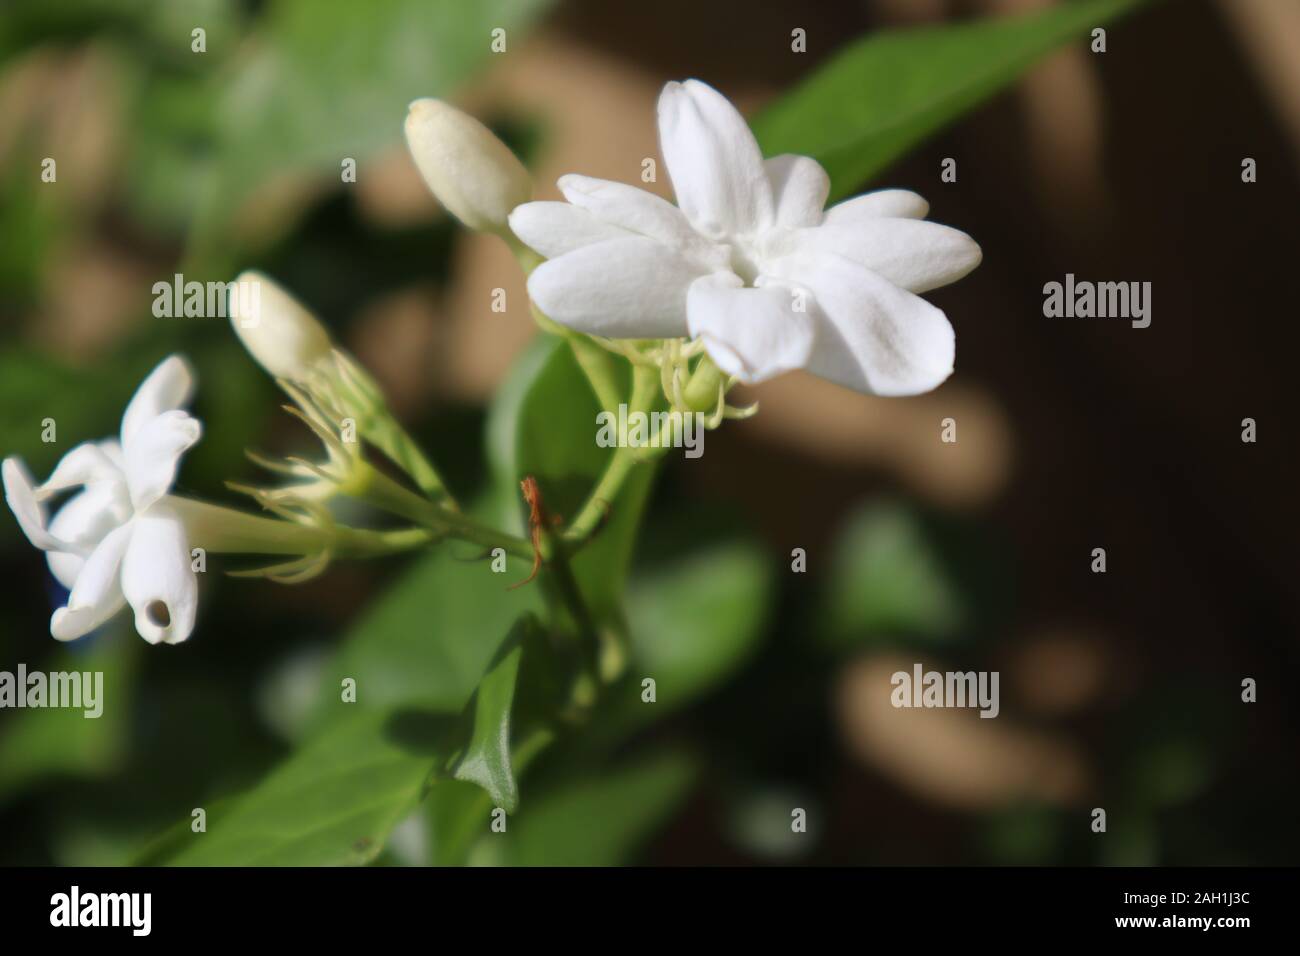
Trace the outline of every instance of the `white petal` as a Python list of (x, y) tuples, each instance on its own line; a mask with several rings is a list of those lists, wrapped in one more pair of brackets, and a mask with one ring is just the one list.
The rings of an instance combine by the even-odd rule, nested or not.
[(120, 442), (116, 439), (106, 439), (98, 442), (98, 446), (104, 453), (109, 460), (123, 475), (124, 481), (125, 465), (125, 460), (122, 448)]
[(855, 224), (865, 219), (881, 217), (924, 219), (929, 210), (929, 204), (923, 197), (911, 191), (900, 189), (884, 189), (861, 195), (837, 204), (826, 211), (824, 223), (838, 225)]
[(670, 247), (649, 238), (635, 237), (610, 240), (585, 247), (539, 265), (527, 281), (530, 295), (541, 311), (555, 321), (585, 333), (618, 338), (663, 338), (687, 335), (686, 296), (689, 285), (702, 271)]
[(132, 510), (125, 493), (125, 486), (116, 482), (95, 482), (69, 499), (54, 516), (49, 525), (51, 535), (78, 548), (79, 553), (63, 551), (49, 551), (46, 559), (54, 576), (65, 587), (71, 589), (85, 563), (84, 555), (89, 553), (112, 531), (130, 519)]
[(113, 530), (103, 539), (86, 560), (70, 593), (67, 606), (56, 610), (51, 619), (51, 633), (57, 639), (66, 641), (78, 638), (99, 627), (123, 606), (124, 600), (119, 578), (124, 554), (134, 536), (133, 522)]
[(122, 568), (122, 590), (134, 610), (136, 630), (149, 643), (178, 643), (188, 638), (193, 628), (197, 606), (197, 580), (191, 564), (188, 542), (183, 523), (167, 505), (156, 505), (147, 512), (133, 519), (133, 530)]
[(704, 339), (708, 352), (720, 369), (748, 383), (760, 382), (781, 373), (805, 366), (811, 354), (815, 335), (815, 323), (808, 311), (797, 311), (797, 302), (809, 303), (788, 286), (772, 284), (757, 288), (745, 288), (738, 277), (713, 275), (697, 279), (689, 289), (687, 304), (690, 335)]
[(162, 361), (140, 385), (125, 411), (121, 426), (121, 439), (123, 446), (128, 444), (132, 435), (148, 421), (165, 411), (179, 408), (188, 404), (193, 391), (194, 375), (186, 360), (178, 355), (172, 355)]
[(796, 230), (795, 243), (801, 252), (839, 254), (867, 268), (902, 288), (919, 293), (948, 284), (966, 275), (978, 265), (982, 257), (980, 247), (964, 232), (932, 222), (898, 218), (869, 218), (850, 225), (825, 224), (819, 227)]
[(807, 370), (839, 384), (865, 393), (890, 396), (919, 394), (937, 387), (952, 373), (956, 342), (951, 325), (939, 309), (842, 256), (826, 255), (805, 263), (800, 273), (815, 295), (817, 310), (823, 318)]
[(66, 589), (71, 590), (86, 562), (86, 557), (71, 552), (57, 551), (52, 550), (45, 552), (47, 564), (53, 577)]
[(602, 221), (587, 210), (567, 202), (538, 201), (521, 204), (510, 213), (509, 224), (512, 231), (522, 242), (547, 259), (556, 258), (566, 253), (607, 239), (624, 238), (634, 234), (625, 229)]
[(743, 117), (722, 94), (696, 79), (668, 84), (663, 89), (657, 106), (661, 147), (679, 205), (695, 227), (708, 236), (751, 233), (767, 228), (773, 220), (773, 200), (760, 149)]
[(71, 545), (58, 539), (46, 530), (46, 511), (39, 499), (33, 477), (18, 457), (9, 457), (4, 459), (0, 469), (2, 475), (6, 501), (24, 534), (34, 546), (43, 550), (71, 550)]
[(125, 479), (122, 472), (111, 456), (108, 442), (86, 442), (76, 446), (61, 458), (50, 477), (40, 487), (37, 492), (40, 498), (45, 499), (60, 491), (95, 482), (104, 481), (120, 483)]
[(822, 213), (830, 188), (829, 176), (821, 165), (813, 158), (792, 154), (783, 154), (764, 160), (775, 203), (775, 221), (777, 225), (790, 227), (816, 226), (822, 221)]
[(557, 184), (570, 203), (585, 209), (601, 221), (631, 233), (652, 238), (677, 249), (700, 264), (705, 271), (712, 271), (725, 267), (727, 254), (695, 231), (682, 211), (661, 197), (641, 189), (621, 183), (573, 174), (561, 176)]
[(174, 481), (179, 460), (182, 454), (198, 441), (202, 432), (201, 424), (186, 412), (176, 409), (162, 413), (144, 424), (125, 444), (126, 477), (135, 510), (143, 510), (169, 491)]

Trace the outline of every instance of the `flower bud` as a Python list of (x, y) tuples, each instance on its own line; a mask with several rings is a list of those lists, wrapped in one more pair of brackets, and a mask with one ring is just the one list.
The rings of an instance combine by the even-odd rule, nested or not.
[(231, 290), (229, 312), (232, 325), (248, 351), (272, 376), (300, 383), (331, 354), (333, 346), (329, 334), (319, 321), (278, 285), (260, 272), (248, 271), (238, 276)]
[(508, 234), (507, 217), (513, 209), (531, 198), (532, 186), (529, 174), (517, 157), (486, 127), (475, 118), (439, 100), (427, 98), (411, 102), (405, 125), (405, 133), (410, 151), (428, 187), (438, 200), (465, 225), (476, 230)]

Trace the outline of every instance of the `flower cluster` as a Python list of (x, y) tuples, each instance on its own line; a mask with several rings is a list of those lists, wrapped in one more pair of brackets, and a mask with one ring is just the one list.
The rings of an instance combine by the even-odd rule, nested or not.
[[(404, 129), (413, 158), (431, 191), (467, 226), (506, 238), (525, 269), (539, 324), (567, 337), (602, 406), (620, 407), (609, 351), (628, 357), (635, 367), (630, 404), (646, 412), (664, 396), (675, 411), (707, 412), (706, 427), (753, 412), (726, 404), (727, 389), (800, 368), (857, 391), (879, 395), (913, 395), (939, 386), (954, 369), (954, 333), (945, 315), (918, 294), (957, 280), (980, 263), (980, 248), (963, 232), (925, 220), (928, 204), (912, 192), (894, 189), (870, 193), (824, 208), (831, 189), (827, 172), (809, 156), (764, 157), (745, 120), (719, 92), (695, 79), (665, 86), (657, 107), (661, 146), (678, 204), (628, 185), (572, 174), (558, 180), (565, 202), (534, 202), (527, 169), (483, 124), (442, 102), (426, 99), (411, 104)], [(434, 467), (392, 416), (376, 384), (300, 303), (264, 275), (245, 272), (235, 284), (257, 283), (260, 296), (230, 300), (233, 330), (293, 402), (286, 406), (322, 441), (325, 459), (250, 457), (289, 481), (266, 487), (235, 485), (275, 517), (254, 515), (172, 494), (180, 458), (201, 437), (201, 424), (185, 410), (194, 388), (194, 375), (182, 357), (169, 356), (145, 379), (124, 413), (119, 437), (74, 447), (39, 485), (17, 457), (3, 461), (5, 498), (31, 543), (47, 553), (51, 573), (70, 593), (51, 618), (51, 633), (61, 641), (83, 637), (130, 603), (138, 632), (151, 643), (179, 643), (194, 630), (198, 588), (191, 549), (291, 556), (290, 561), (253, 572), (291, 583), (316, 575), (337, 555), (365, 556), (416, 547), (450, 536), (532, 558), (534, 573), (549, 554), (549, 534), (535, 517), (530, 541), (485, 528), (461, 512)], [(588, 501), (562, 534), (565, 548), (578, 548), (596, 531), (619, 484), (639, 458), (616, 455)], [(380, 531), (339, 525), (328, 505), (340, 495), (413, 522), (409, 527)], [(396, 480), (368, 461), (362, 444), (385, 456), (411, 483)], [(47, 513), (55, 497), (74, 492), (50, 519)]]

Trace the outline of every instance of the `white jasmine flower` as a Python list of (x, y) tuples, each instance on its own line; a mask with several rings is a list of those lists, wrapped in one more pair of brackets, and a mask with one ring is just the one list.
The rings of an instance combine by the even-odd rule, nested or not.
[(329, 333), (315, 317), (273, 280), (256, 271), (245, 271), (236, 280), (234, 286), (255, 289), (255, 295), (232, 294), (230, 298), (230, 317), (233, 328), (254, 359), (273, 376), (297, 383), (302, 383), (329, 360), (333, 346)]
[(879, 395), (910, 395), (934, 389), (953, 369), (954, 333), (944, 314), (915, 294), (958, 280), (980, 263), (979, 245), (961, 231), (923, 220), (929, 205), (918, 195), (901, 189), (872, 192), (822, 210), (830, 188), (826, 171), (812, 158), (786, 154), (765, 160), (745, 120), (720, 93), (696, 79), (664, 86), (658, 105), (660, 142), (678, 205), (628, 185), (576, 175), (562, 176), (558, 184), (567, 202), (529, 202), (513, 210), (509, 224), (520, 239), (548, 260), (533, 272), (527, 285), (537, 306), (552, 319), (584, 333), (613, 338), (699, 337), (719, 369), (745, 382), (757, 382), (798, 367), (853, 389)]
[(516, 156), (489, 129), (476, 119), (440, 100), (425, 98), (411, 102), (405, 125), (405, 133), (409, 149), (424, 180), (435, 197), (465, 225), (475, 230), (507, 233), (507, 216), (513, 208), (531, 198), (532, 185), (528, 172)]
[[(46, 482), (37, 486), (20, 459), (8, 457), (1, 467), (6, 500), (30, 542), (47, 552), (51, 572), (70, 592), (67, 605), (54, 611), (50, 633), (59, 640), (72, 640), (96, 629), (128, 603), (133, 607), (137, 631), (150, 643), (177, 643), (189, 637), (195, 620), (197, 589), (185, 526), (168, 496), (182, 454), (200, 439), (202, 425), (184, 410), (193, 389), (193, 374), (183, 358), (173, 355), (162, 362), (139, 387), (123, 415), (119, 439), (80, 444), (65, 455)], [(46, 502), (56, 495), (79, 487), (83, 489), (66, 501), (46, 527)]]

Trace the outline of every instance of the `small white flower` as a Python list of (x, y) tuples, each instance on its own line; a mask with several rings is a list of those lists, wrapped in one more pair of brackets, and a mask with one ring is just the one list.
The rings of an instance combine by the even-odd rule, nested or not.
[(409, 149), (426, 184), (438, 200), (465, 225), (476, 230), (503, 233), (507, 231), (507, 216), (514, 207), (527, 201), (531, 196), (532, 184), (527, 170), (509, 148), (478, 120), (440, 100), (425, 98), (411, 102), (405, 125), (405, 133)]
[(900, 189), (867, 193), (822, 211), (830, 187), (826, 171), (812, 158), (788, 154), (764, 160), (746, 121), (719, 92), (697, 80), (665, 85), (658, 104), (660, 142), (679, 206), (632, 186), (576, 175), (563, 176), (557, 183), (568, 202), (529, 202), (513, 210), (509, 222), (517, 237), (549, 260), (534, 271), (527, 283), (534, 302), (552, 319), (584, 333), (613, 338), (700, 337), (718, 367), (745, 382), (757, 382), (798, 367), (853, 389), (879, 395), (911, 395), (935, 388), (953, 371), (954, 332), (943, 313), (916, 295), (962, 278), (980, 262), (980, 247), (961, 231), (923, 220), (929, 206), (920, 196)]
[[(190, 635), (196, 614), (197, 588), (185, 526), (168, 498), (181, 455), (199, 440), (202, 425), (182, 409), (191, 396), (194, 378), (184, 359), (173, 355), (160, 363), (139, 387), (124, 413), (119, 440), (83, 443), (65, 454), (46, 483), (36, 486), (20, 458), (5, 458), (2, 469), (6, 500), (29, 540), (46, 552), (51, 572), (70, 592), (67, 605), (54, 611), (50, 633), (59, 640), (74, 640), (97, 628), (130, 602), (139, 634), (151, 643), (179, 643)], [(59, 493), (82, 488), (63, 505), (47, 525), (45, 502)]]

